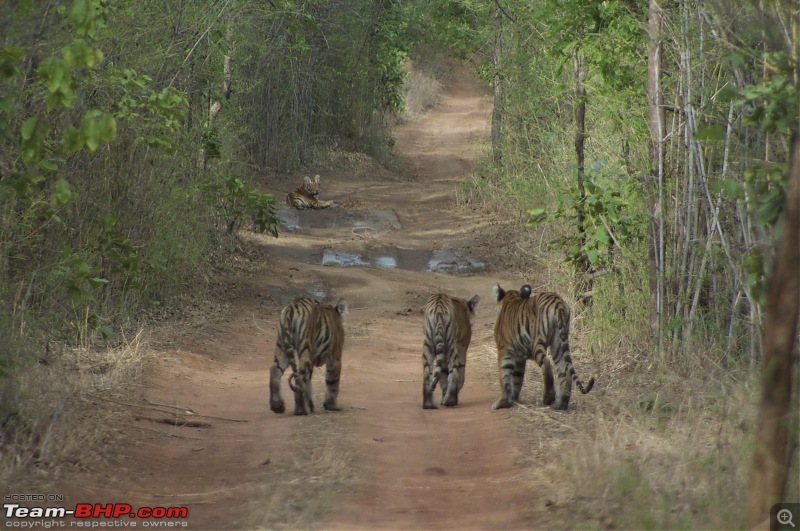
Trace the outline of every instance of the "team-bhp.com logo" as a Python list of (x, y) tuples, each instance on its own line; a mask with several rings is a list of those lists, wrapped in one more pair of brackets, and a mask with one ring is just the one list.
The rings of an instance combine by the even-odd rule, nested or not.
[[(124, 503), (97, 504), (83, 503), (77, 503), (74, 509), (68, 509), (64, 507), (25, 507), (17, 503), (5, 503), (3, 507), (6, 520), (6, 527), (32, 528), (43, 527), (136, 527), (138, 521), (124, 519), (139, 519), (138, 524), (144, 527), (187, 527), (188, 507), (142, 507), (135, 509), (130, 504)], [(100, 525), (99, 519), (119, 520), (116, 525), (109, 522)], [(68, 517), (72, 519), (69, 523), (60, 520)], [(44, 521), (48, 521), (49, 525), (43, 525)]]

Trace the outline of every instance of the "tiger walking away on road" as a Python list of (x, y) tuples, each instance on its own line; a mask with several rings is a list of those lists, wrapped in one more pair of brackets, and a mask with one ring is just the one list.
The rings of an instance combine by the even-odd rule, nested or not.
[(279, 327), (274, 360), (270, 376), (270, 409), (276, 413), (283, 413), (286, 409), (281, 393), (281, 379), (287, 367), (291, 366), (293, 372), (289, 378), (289, 385), (295, 396), (295, 415), (307, 415), (315, 410), (312, 395), (312, 375), (314, 367), (319, 367), (326, 363), (325, 381), (326, 391), (323, 405), (326, 410), (336, 411), (340, 409), (337, 403), (342, 363), (342, 352), (344, 341), (342, 318), (347, 311), (347, 303), (340, 299), (336, 305), (323, 304), (316, 300), (302, 296), (284, 308), (280, 314)]
[[(498, 283), (493, 287), (499, 310), (494, 330), (498, 354), (499, 376), (502, 396), (492, 405), (493, 409), (510, 407), (519, 397), (524, 379), (527, 360), (534, 359), (541, 368), (544, 382), (544, 405), (555, 404), (556, 409), (567, 410), (573, 382), (584, 395), (594, 386), (594, 378), (590, 379), (585, 387), (576, 374), (570, 354), (568, 340), (570, 320), (570, 311), (563, 299), (556, 293), (543, 292), (532, 295), (532, 288), (526, 284), (519, 291), (513, 290), (506, 291)], [(548, 346), (559, 380), (558, 394), (555, 391), (552, 365), (547, 355)]]
[(334, 205), (334, 201), (323, 201), (316, 199), (319, 192), (320, 175), (315, 175), (314, 180), (306, 176), (302, 185), (295, 191), (286, 195), (286, 204), (289, 206), (299, 210), (318, 209), (324, 209), (329, 208)]
[(458, 402), (458, 395), (464, 384), (465, 378), (466, 356), (471, 338), (471, 322), (480, 299), (478, 295), (473, 296), (469, 301), (439, 293), (430, 296), (424, 309), (423, 381), (423, 409), (437, 409), (432, 396), (438, 383), (441, 387), (442, 395), (441, 404), (447, 406), (456, 406)]

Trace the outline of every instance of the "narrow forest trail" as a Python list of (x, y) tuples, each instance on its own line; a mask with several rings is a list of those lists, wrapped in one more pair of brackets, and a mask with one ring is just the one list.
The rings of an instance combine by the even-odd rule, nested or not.
[[(439, 105), (419, 120), (396, 129), (396, 151), (407, 161), (410, 176), (401, 176), (382, 170), (354, 175), (335, 170), (322, 175), (321, 198), (338, 200), (340, 208), (313, 212), (286, 212), (289, 226), (278, 239), (247, 234), (248, 242), (264, 251), (268, 264), (231, 287), (229, 315), (219, 325), (190, 331), (175, 341), (180, 347), (163, 351), (143, 396), (152, 403), (192, 408), (211, 426), (195, 428), (165, 426), (147, 420), (164, 414), (138, 410), (104, 471), (95, 470), (81, 485), (58, 485), (75, 501), (189, 508), (189, 529), (312, 527), (344, 529), (514, 529), (535, 527), (533, 504), (543, 500), (530, 497), (538, 490), (523, 470), (522, 445), (513, 432), (509, 410), (491, 411), (496, 373), (491, 335), (495, 312), (490, 290), (496, 280), (515, 288), (523, 280), (505, 273), (489, 256), (471, 256), (473, 251), (492, 247), (491, 221), (454, 205), (455, 192), (488, 137), (491, 100), (467, 71), (455, 70)], [(280, 307), (302, 294), (333, 301), (343, 296), (349, 304), (340, 399), (342, 412), (319, 411), (307, 417), (273, 414), (268, 407), (268, 381)], [(422, 305), (435, 290), (463, 297), (480, 296), (463, 391), (458, 408), (421, 409)], [(322, 404), (324, 369), (314, 374), (315, 403)], [(284, 378), (283, 394), (290, 407), (292, 399)], [(285, 189), (297, 186), (286, 180)]]

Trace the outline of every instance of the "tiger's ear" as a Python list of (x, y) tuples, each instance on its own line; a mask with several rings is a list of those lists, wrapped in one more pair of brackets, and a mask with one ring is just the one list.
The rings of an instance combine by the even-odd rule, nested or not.
[(524, 299), (528, 299), (532, 293), (532, 288), (530, 285), (526, 284), (520, 288), (520, 296)]
[(468, 302), (467, 304), (469, 309), (472, 313), (474, 313), (478, 304), (480, 300), (480, 298), (478, 295), (474, 295)]
[(337, 303), (335, 307), (336, 311), (341, 315), (345, 315), (348, 311), (348, 306), (347, 302), (343, 299), (340, 299)]
[(493, 287), (493, 293), (495, 297), (497, 302), (500, 302), (504, 297), (506, 293), (497, 282)]
[(304, 179), (304, 184), (308, 187), (312, 186), (312, 182), (310, 178), (307, 176), (305, 176)]
[(320, 180), (320, 175), (318, 174), (316, 174), (314, 178), (314, 180), (315, 184), (319, 184)]

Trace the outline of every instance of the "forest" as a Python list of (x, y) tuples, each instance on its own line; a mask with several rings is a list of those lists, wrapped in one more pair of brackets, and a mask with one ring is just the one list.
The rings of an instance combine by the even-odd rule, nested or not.
[[(572, 323), (589, 363), (624, 373), (635, 393), (605, 396), (606, 433), (653, 433), (674, 447), (701, 439), (708, 451), (681, 467), (683, 480), (663, 474), (672, 453), (609, 458), (600, 451), (579, 454), (577, 463), (598, 472), (577, 498), (620, 509), (613, 525), (601, 519), (589, 527), (754, 527), (764, 522), (774, 502), (800, 500), (800, 373), (797, 369), (800, 273), (800, 7), (795, 0), (347, 0), (138, 0), (4, 0), (0, 16), (0, 483), (15, 485), (33, 469), (44, 484), (85, 460), (81, 451), (106, 437), (92, 427), (84, 439), (70, 440), (64, 424), (92, 422), (80, 410), (93, 395), (131, 396), (126, 382), (144, 379), (153, 360), (125, 357), (159, 329), (187, 317), (187, 301), (208, 296), (209, 279), (232, 269), (231, 257), (246, 256), (254, 235), (279, 242), (287, 236), (282, 194), (300, 184), (285, 177), (306, 174), (336, 153), (358, 153), (386, 172), (410, 173), (396, 148), (395, 129), (436, 107), (450, 64), (466, 65), (483, 87), (491, 109), (483, 150), (456, 193), (458, 208), (503, 220), (534, 259), (501, 272), (523, 276), (544, 271), (581, 317)], [(84, 387), (99, 361), (119, 379), (108, 388)], [(641, 500), (656, 498), (656, 508), (642, 513)], [(267, 528), (311, 524), (268, 521)], [(686, 499), (680, 481), (692, 484), (691, 500)], [(559, 526), (584, 526), (585, 521), (556, 521)], [(499, 246), (491, 254), (511, 254)]]

